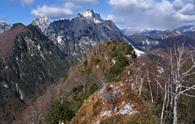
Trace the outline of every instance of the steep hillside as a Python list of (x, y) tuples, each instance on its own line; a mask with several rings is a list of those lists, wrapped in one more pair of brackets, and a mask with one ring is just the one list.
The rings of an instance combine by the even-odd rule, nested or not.
[(8, 123), (15, 119), (17, 113), (21, 111), (25, 106), (25, 105), (30, 99), (40, 95), (40, 94), (45, 92), (47, 86), (52, 84), (60, 78), (65, 76), (69, 66), (69, 61), (68, 56), (61, 52), (57, 46), (50, 40), (45, 36), (41, 32), (37, 27), (31, 25), (27, 26), (20, 24), (15, 24), (10, 31), (5, 32), (0, 35), (0, 79), (0, 122), (1, 124)]
[(76, 115), (71, 122), (71, 124), (122, 124), (137, 123), (152, 124), (156, 123), (157, 119), (156, 118), (151, 111), (152, 105), (151, 107), (149, 103), (141, 101), (141, 98), (137, 97), (132, 88), (129, 84), (122, 82), (114, 82), (116, 83), (110, 82), (112, 83), (105, 84), (101, 90), (99, 90), (89, 97), (84, 103)]
[(152, 122), (156, 120), (151, 111), (152, 106), (148, 101), (143, 101), (143, 98), (137, 96), (138, 91), (136, 87), (137, 83), (130, 83), (134, 76), (133, 70), (135, 66), (136, 59), (136, 55), (132, 47), (126, 43), (122, 42), (114, 41), (98, 45), (97, 47), (87, 54), (85, 58), (80, 65), (71, 68), (68, 77), (66, 81), (50, 88), (49, 88), (47, 93), (39, 98), (25, 110), (18, 122), (23, 124), (28, 123), (44, 123), (48, 124), (69, 123), (75, 124), (80, 123), (86, 123), (95, 122), (104, 123), (111, 122), (116, 120), (117, 123), (128, 122), (139, 122), (148, 121), (148, 123)]
[[(155, 81), (158, 80), (163, 85), (169, 73), (169, 67), (167, 51), (156, 51), (147, 55), (147, 54), (137, 58), (135, 52), (131, 46), (123, 42), (114, 41), (101, 44), (90, 51), (82, 60), (81, 64), (71, 67), (67, 80), (61, 82), (56, 85), (51, 86), (43, 96), (39, 97), (36, 101), (29, 103), (29, 107), (18, 117), (16, 122), (23, 124), (29, 123), (52, 124), (129, 124), (134, 123), (143, 124), (154, 124), (159, 123), (161, 114), (164, 92)], [(194, 99), (183, 97), (178, 105), (179, 106), (178, 113), (178, 118), (180, 123), (186, 122), (190, 124), (194, 121), (193, 118), (194, 108), (192, 107), (194, 104)], [(172, 109), (169, 108), (166, 115), (166, 124), (172, 123)], [(185, 112), (185, 117), (183, 116)]]

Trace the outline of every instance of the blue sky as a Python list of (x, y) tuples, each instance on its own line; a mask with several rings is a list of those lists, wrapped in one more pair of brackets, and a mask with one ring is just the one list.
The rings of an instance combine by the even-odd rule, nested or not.
[(190, 24), (195, 22), (195, 0), (1, 0), (0, 9), (0, 21), (6, 21), (10, 23), (22, 22), (27, 25), (35, 18), (41, 16), (47, 16), (52, 19), (65, 18), (71, 18), (77, 15), (77, 13), (81, 12), (87, 9), (92, 9), (96, 12), (101, 14), (104, 19), (110, 19), (114, 21), (120, 28), (126, 28), (131, 27), (141, 29), (147, 28), (166, 29), (176, 27), (182, 25)]
[[(19, 0), (1, 0), (0, 9), (0, 20), (3, 21), (7, 21), (10, 23), (14, 23), (21, 22), (25, 24), (27, 24), (31, 23), (31, 21), (37, 17), (32, 14), (32, 12), (33, 10), (39, 7), (41, 7), (45, 5), (55, 7), (63, 8), (63, 7), (66, 2), (66, 0), (34, 0), (32, 3), (24, 2), (29, 0), (23, 0), (25, 1)], [(58, 18), (70, 18), (77, 15), (78, 13), (86, 10), (87, 9), (92, 9), (96, 12), (101, 13), (101, 14), (105, 18), (111, 8), (105, 0), (100, 0), (102, 1), (97, 3), (89, 2), (79, 2), (80, 5), (77, 5), (78, 7), (74, 9), (73, 15), (70, 16), (65, 14), (60, 17), (55, 17)], [(69, 2), (68, 0), (67, 2)], [(51, 18), (53, 18), (52, 16)]]

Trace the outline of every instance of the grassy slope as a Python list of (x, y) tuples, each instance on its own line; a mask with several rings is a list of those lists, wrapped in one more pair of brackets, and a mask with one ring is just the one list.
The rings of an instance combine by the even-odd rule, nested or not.
[[(59, 84), (48, 89), (46, 94), (37, 99), (34, 103), (30, 105), (22, 115), (20, 121), (18, 121), (19, 124), (32, 123), (58, 124), (60, 122), (76, 124), (78, 123), (78, 120), (84, 120), (79, 122), (87, 123), (87, 120), (92, 120), (89, 122), (97, 120), (96, 115), (101, 113), (104, 109), (95, 110), (97, 109), (90, 109), (90, 107), (101, 108), (106, 108), (94, 101), (99, 100), (101, 101), (99, 96), (97, 94), (104, 84), (112, 84), (115, 86), (121, 84), (125, 86), (124, 96), (120, 97), (124, 99), (120, 99), (118, 103), (120, 107), (123, 101), (126, 103), (130, 101), (134, 103), (139, 114), (135, 116), (126, 116), (116, 115), (106, 118), (100, 119), (102, 123), (128, 123), (133, 122), (140, 123), (148, 121), (150, 123), (157, 120), (153, 115), (152, 108), (152, 104), (148, 101), (149, 97), (147, 88), (143, 88), (143, 97), (138, 97), (138, 90), (137, 86), (138, 84), (134, 83), (137, 72), (137, 68), (141, 66), (135, 54), (132, 47), (126, 43), (122, 42), (113, 41), (98, 46), (85, 56), (84, 61), (79, 65), (75, 66), (70, 69), (69, 75), (66, 81)], [(91, 113), (97, 113), (93, 115), (86, 115), (84, 116), (82, 112)]]

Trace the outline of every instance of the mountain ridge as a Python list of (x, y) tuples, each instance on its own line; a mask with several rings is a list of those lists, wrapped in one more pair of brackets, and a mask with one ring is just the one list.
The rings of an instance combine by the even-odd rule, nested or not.
[[(78, 120), (82, 118), (83, 122), (87, 121), (88, 113), (83, 117), (82, 110), (90, 113), (103, 115), (97, 123), (120, 123), (121, 119), (126, 123), (129, 119), (121, 117), (125, 111), (133, 111), (140, 112), (141, 116), (136, 117), (133, 121), (141, 123), (147, 121), (147, 123), (156, 122), (158, 109), (153, 111), (153, 106), (157, 107), (153, 102), (152, 96), (149, 93), (153, 92), (158, 103), (162, 98), (157, 95), (164, 93), (157, 91), (154, 78), (158, 78), (164, 70), (163, 65), (158, 65), (157, 60), (166, 65), (166, 50), (172, 47), (175, 43), (195, 46), (195, 36), (193, 36), (193, 26), (185, 26), (180, 30), (184, 30), (184, 33), (178, 29), (166, 31), (153, 30), (140, 32), (127, 36), (120, 30), (112, 20), (103, 20), (100, 15), (92, 10), (86, 10), (75, 17), (71, 19), (51, 20), (47, 17), (40, 17), (34, 20), (30, 25), (26, 26), (20, 23), (14, 24), (10, 28), (4, 29), (0, 35), (0, 102), (0, 123), (9, 124), (13, 121), (17, 121), (18, 116), (21, 116), (25, 124), (32, 120), (35, 123), (42, 123), (39, 121), (46, 121), (57, 124), (67, 122), (78, 123)], [(138, 103), (132, 100), (134, 104), (146, 106), (151, 109), (142, 109), (145, 111), (133, 107), (129, 102), (136, 97), (142, 100)], [(109, 96), (108, 102), (101, 102), (102, 99), (96, 91), (101, 90), (105, 86), (107, 90), (102, 94)], [(134, 94), (128, 100), (124, 99), (125, 95), (130, 96), (129, 92), (122, 93), (123, 87), (131, 90)], [(114, 101), (113, 94), (121, 96), (121, 99)], [(143, 87), (143, 91), (139, 89), (140, 82), (146, 82)], [(98, 111), (94, 110), (95, 107), (109, 107)], [(92, 99), (100, 100), (101, 104), (90, 102)], [(70, 77), (66, 77), (70, 67), (74, 68), (70, 72)], [(26, 106), (28, 108), (20, 115), (17, 115), (23, 111)], [(44, 98), (45, 92), (49, 96)], [(149, 74), (150, 71), (156, 75)], [(150, 82), (149, 77), (151, 77), (152, 83)], [(92, 106), (89, 109), (86, 105)], [(76, 67), (71, 67), (76, 63)], [(96, 119), (96, 115), (91, 117)], [(138, 50), (138, 48), (144, 51), (144, 52)], [(117, 106), (116, 110), (112, 109)], [(104, 97), (103, 101), (107, 100)], [(86, 100), (89, 103), (85, 104)], [(124, 107), (122, 104), (124, 100)]]

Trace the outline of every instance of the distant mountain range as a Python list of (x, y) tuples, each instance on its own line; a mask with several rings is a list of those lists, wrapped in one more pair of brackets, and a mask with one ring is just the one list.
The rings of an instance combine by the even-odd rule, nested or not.
[(195, 26), (193, 25), (185, 25), (187, 26), (183, 26), (170, 30), (161, 31), (159, 30), (153, 30), (137, 31), (137, 29), (135, 33), (131, 33), (133, 32), (132, 30), (129, 34), (129, 29), (125, 30), (126, 29), (122, 30), (123, 34), (127, 36), (131, 41), (132, 44), (138, 48), (143, 50), (146, 51), (150, 51), (154, 49), (161, 48), (166, 48), (170, 47), (173, 42), (177, 42), (179, 44), (185, 43), (187, 45), (195, 45), (195, 36), (194, 38), (195, 30)]

